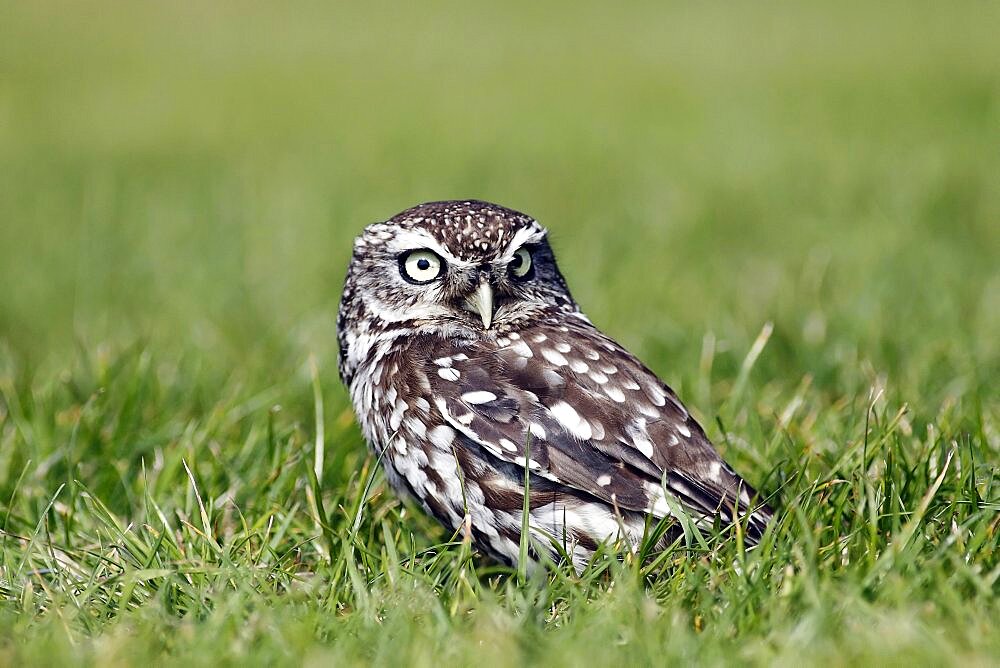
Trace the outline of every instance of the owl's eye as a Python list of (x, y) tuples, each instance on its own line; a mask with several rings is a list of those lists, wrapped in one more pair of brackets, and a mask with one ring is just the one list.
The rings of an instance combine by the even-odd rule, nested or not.
[(434, 253), (425, 249), (420, 249), (403, 254), (399, 260), (400, 272), (403, 278), (411, 283), (422, 284), (432, 281), (437, 278), (443, 273), (444, 263), (442, 259)]
[(521, 280), (527, 280), (532, 276), (533, 272), (532, 260), (530, 252), (527, 248), (521, 248), (515, 252), (514, 256), (509, 265), (509, 270), (513, 278)]

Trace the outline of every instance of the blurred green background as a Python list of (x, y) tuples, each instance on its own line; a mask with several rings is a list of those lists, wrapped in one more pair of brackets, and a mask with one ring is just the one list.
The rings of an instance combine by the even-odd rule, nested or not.
[[(766, 662), (940, 661), (997, 656), (996, 472), (1000, 454), (1000, 4), (993, 2), (536, 3), (118, 2), (0, 2), (0, 511), (0, 664), (78, 657), (79, 640), (127, 617), (113, 641), (85, 646), (96, 664), (156, 661), (166, 649), (213, 664), (224, 647), (236, 656), (301, 660), (317, 640), (349, 660), (406, 656), (434, 666), (449, 652), (470, 661), (622, 660), (620, 638), (631, 638), (635, 661)], [(547, 226), (572, 292), (596, 324), (638, 354), (679, 392), (735, 467), (790, 511), (779, 546), (753, 586), (733, 577), (729, 562), (680, 561), (652, 584), (601, 598), (600, 585), (553, 579), (537, 614), (519, 607), (538, 592), (511, 586), (491, 604), (493, 583), (470, 578), (457, 548), (413, 563), (413, 591), (381, 580), (392, 549), (407, 555), (447, 539), (425, 519), (401, 509), (379, 482), (368, 506), (360, 504), (366, 453), (336, 374), (335, 315), (352, 239), (363, 226), (425, 200), (482, 198), (527, 212)], [(326, 409), (326, 467), (322, 488), (310, 485), (317, 404)], [(934, 505), (925, 495), (950, 447), (959, 452)], [(902, 532), (915, 546), (893, 562), (875, 558)], [(755, 365), (744, 360), (766, 322), (774, 328)], [(320, 542), (317, 497), (325, 497), (329, 545)], [(348, 539), (354, 507), (365, 509), (357, 546)], [(341, 578), (358, 548), (362, 580)], [(374, 608), (401, 611), (387, 621), (364, 608), (371, 588)], [(123, 590), (120, 575), (149, 580)], [(644, 626), (652, 608), (664, 624)]]
[[(465, 197), (489, 199), (531, 213), (550, 227), (569, 283), (594, 320), (647, 356), (715, 331), (751, 338), (768, 319), (789, 348), (803, 350), (842, 338), (888, 369), (944, 337), (962, 340), (974, 363), (996, 364), (1000, 323), (1000, 26), (996, 3), (849, 3), (832, 8), (812, 3), (735, 3), (713, 6), (647, 2), (616, 9), (600, 3), (509, 3), (493, 8), (442, 4), (220, 3), (5, 3), (0, 24), (0, 319), (0, 338), (37, 359), (71, 344), (146, 337), (165, 344), (241, 354), (264, 340), (300, 335), (327, 348), (351, 239), (361, 227), (421, 201)], [(811, 353), (797, 360), (807, 367), (822, 360)]]

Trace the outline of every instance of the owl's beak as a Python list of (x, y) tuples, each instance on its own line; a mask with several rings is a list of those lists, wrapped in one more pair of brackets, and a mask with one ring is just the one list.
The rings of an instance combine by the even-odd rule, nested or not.
[(493, 314), (493, 289), (487, 278), (483, 277), (480, 281), (474, 293), (467, 298), (466, 304), (469, 309), (479, 315), (483, 323), (484, 329), (489, 329), (492, 322)]

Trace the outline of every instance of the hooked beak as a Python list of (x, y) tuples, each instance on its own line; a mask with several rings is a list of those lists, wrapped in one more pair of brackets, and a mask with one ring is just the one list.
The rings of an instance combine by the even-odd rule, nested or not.
[(468, 309), (478, 314), (483, 322), (484, 329), (489, 329), (492, 322), (493, 314), (493, 290), (487, 279), (483, 277), (480, 282), (474, 293), (466, 299), (466, 305)]

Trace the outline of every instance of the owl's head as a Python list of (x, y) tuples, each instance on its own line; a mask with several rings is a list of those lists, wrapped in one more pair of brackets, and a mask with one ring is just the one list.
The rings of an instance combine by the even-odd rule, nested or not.
[(362, 334), (406, 327), (422, 332), (435, 331), (447, 337), (493, 337), (521, 327), (553, 311), (575, 312), (576, 306), (557, 267), (545, 230), (530, 216), (483, 201), (448, 201), (423, 204), (401, 212), (387, 221), (369, 225), (356, 240), (346, 281), (338, 322), (341, 352)]

